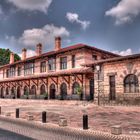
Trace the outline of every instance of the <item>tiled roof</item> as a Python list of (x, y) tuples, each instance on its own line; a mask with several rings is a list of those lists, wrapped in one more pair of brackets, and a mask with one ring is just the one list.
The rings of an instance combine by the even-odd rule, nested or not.
[(0, 82), (4, 82), (11, 81), (9, 82), (14, 81), (16, 81), (29, 79), (42, 78), (51, 77), (55, 76), (59, 76), (64, 75), (64, 76), (76, 74), (77, 74), (92, 73), (92, 69), (90, 68), (73, 68), (75, 69), (62, 70), (55, 72), (57, 71), (51, 72), (47, 72), (42, 74), (27, 76), (23, 76), (22, 78), (22, 76), (15, 78), (16, 77), (12, 78), (11, 78), (0, 80)]
[(97, 51), (103, 53), (107, 53), (105, 54), (111, 55), (115, 57), (116, 55), (116, 57), (120, 55), (118, 55), (104, 50), (99, 49), (95, 47), (93, 47), (83, 44), (75, 44), (77, 45), (73, 45), (65, 48), (61, 48), (60, 50), (56, 51), (52, 51), (45, 53), (41, 54), (43, 55), (30, 57), (25, 60), (16, 61), (16, 62), (12, 64), (8, 64), (0, 67), (1, 68), (9, 66), (16, 64), (23, 63), (28, 61), (37, 59), (47, 56), (55, 55), (56, 54), (63, 53), (69, 51), (76, 50), (77, 49), (86, 48)]
[(113, 58), (101, 60), (98, 60), (90, 63), (84, 64), (82, 65), (85, 66), (90, 67), (97, 64), (101, 64), (106, 63), (119, 61), (128, 60), (139, 58), (140, 58), (140, 54), (132, 54), (134, 55), (122, 56)]

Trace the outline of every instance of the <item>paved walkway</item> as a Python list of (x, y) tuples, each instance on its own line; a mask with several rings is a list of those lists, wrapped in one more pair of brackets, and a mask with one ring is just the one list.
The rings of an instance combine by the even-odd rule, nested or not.
[[(0, 129), (4, 129), (24, 136), (29, 137), (33, 139), (40, 140), (139, 140), (139, 138), (135, 137), (129, 137), (124, 135), (118, 136), (112, 135), (107, 133), (101, 132), (79, 130), (80, 129), (74, 129), (66, 127), (62, 128), (55, 125), (49, 124), (44, 124), (37, 122), (31, 122), (21, 119), (16, 119), (0, 116)], [(14, 140), (16, 140), (15, 138)], [(20, 140), (22, 140), (21, 138)]]
[(6, 114), (7, 112), (11, 112), (11, 117), (15, 117), (15, 108), (20, 108), (20, 118), (21, 118), (25, 119), (27, 114), (29, 113), (33, 115), (36, 121), (40, 121), (41, 119), (41, 115), (42, 111), (46, 111), (47, 113), (47, 120), (49, 123), (58, 124), (58, 119), (60, 116), (64, 116), (67, 118), (68, 122), (68, 126), (76, 128), (82, 128), (82, 118), (84, 110), (88, 115), (89, 117), (89, 128), (95, 131), (101, 131), (110, 133), (110, 128), (115, 125), (121, 125), (123, 129), (123, 134), (130, 135), (134, 135), (140, 136), (140, 107), (110, 106), (98, 106), (93, 103), (88, 102), (76, 101), (69, 101), (49, 100), (27, 100), (15, 99), (17, 100), (9, 99), (0, 99), (0, 105), (2, 108), (2, 114)]

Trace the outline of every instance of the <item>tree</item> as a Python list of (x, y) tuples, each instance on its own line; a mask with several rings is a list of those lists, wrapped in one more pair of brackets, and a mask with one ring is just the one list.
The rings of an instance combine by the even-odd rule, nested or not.
[[(11, 51), (8, 49), (4, 49), (0, 48), (0, 66), (8, 64), (10, 60), (10, 55)], [(15, 61), (21, 60), (20, 59), (20, 58), (17, 54), (13, 55), (15, 56)]]

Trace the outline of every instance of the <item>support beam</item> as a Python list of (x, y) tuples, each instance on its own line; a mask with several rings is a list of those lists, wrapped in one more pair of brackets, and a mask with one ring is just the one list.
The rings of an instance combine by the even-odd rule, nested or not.
[(42, 83), (43, 82), (46, 86), (48, 84), (47, 79), (40, 79)]
[(75, 75), (77, 79), (81, 82), (82, 85), (83, 82), (83, 75), (81, 75), (82, 77), (81, 79), (78, 75)]
[[(50, 77), (51, 80), (57, 85), (58, 85), (58, 81), (58, 77)], [(53, 79), (56, 78), (57, 78), (57, 79)]]
[[(66, 78), (66, 76), (62, 76), (63, 80), (69, 85), (69, 88), (70, 88), (70, 76), (67, 76), (67, 78)], [(68, 78), (68, 79), (67, 79)]]

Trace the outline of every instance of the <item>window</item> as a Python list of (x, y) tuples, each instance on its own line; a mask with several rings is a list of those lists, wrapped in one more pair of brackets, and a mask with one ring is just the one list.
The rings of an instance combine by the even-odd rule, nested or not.
[(67, 69), (67, 57), (63, 57), (61, 58), (60, 59), (60, 69)]
[(139, 92), (139, 84), (138, 79), (136, 75), (131, 74), (127, 76), (126, 77), (124, 80), (124, 92), (127, 93), (135, 93)]
[(97, 55), (92, 55), (92, 59), (95, 60), (97, 60)]
[(18, 67), (17, 72), (18, 76), (21, 76), (21, 72), (22, 68), (20, 67)]
[(24, 66), (24, 75), (32, 75), (34, 72), (34, 63), (26, 63)]
[(11, 68), (6, 71), (7, 78), (12, 77), (16, 76), (15, 75), (15, 67), (9, 67)]
[(46, 62), (41, 62), (40, 72), (42, 72), (40, 73), (46, 72)]
[(49, 58), (48, 63), (48, 69), (51, 70), (55, 70), (56, 66), (56, 59), (54, 58)]
[(75, 55), (72, 55), (72, 68), (75, 68), (75, 64), (76, 58), (75, 60)]

